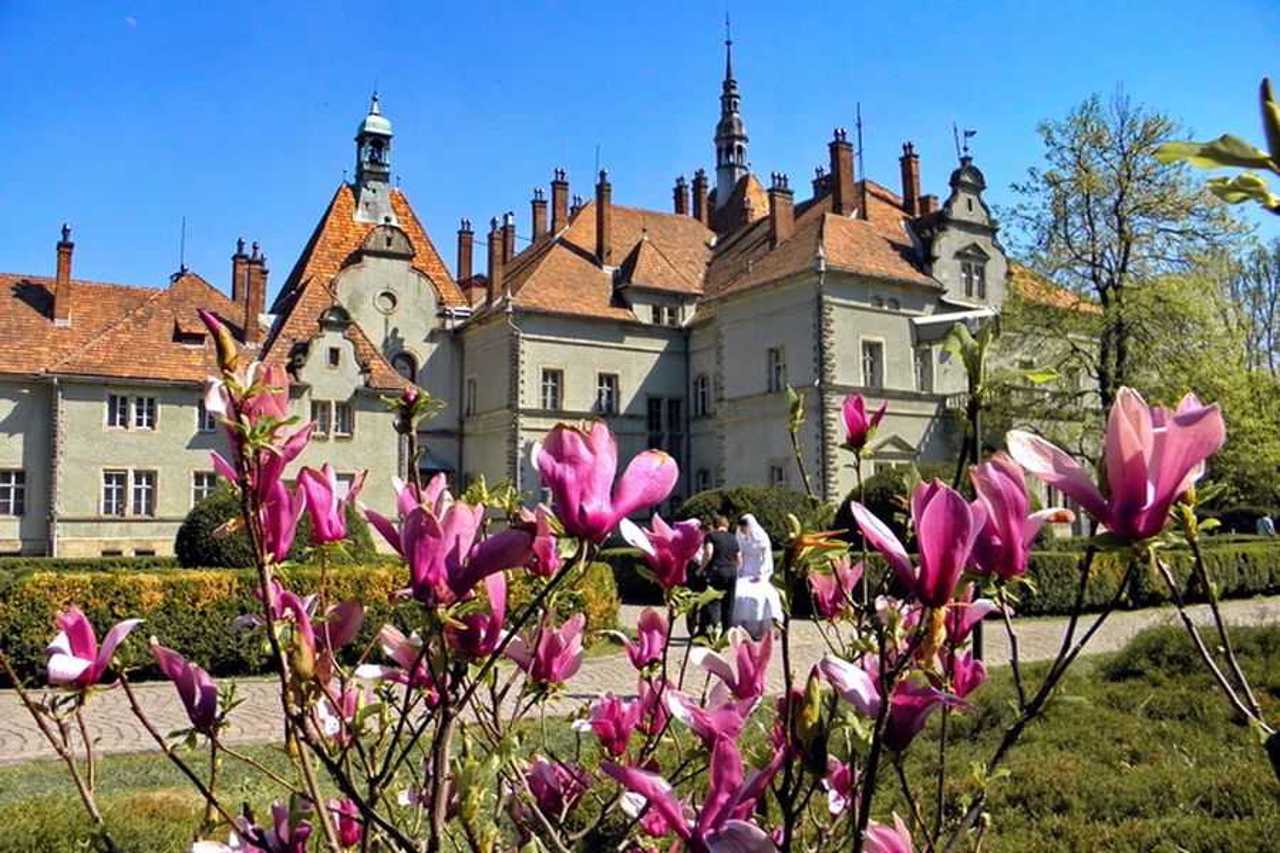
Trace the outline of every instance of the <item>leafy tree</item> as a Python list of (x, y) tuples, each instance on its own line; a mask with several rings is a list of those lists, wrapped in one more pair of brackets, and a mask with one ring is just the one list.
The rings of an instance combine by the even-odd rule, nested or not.
[(1246, 364), (1252, 369), (1265, 369), (1273, 375), (1280, 375), (1280, 239), (1276, 239), (1268, 246), (1256, 245), (1233, 265), (1233, 272), (1229, 283), (1231, 300), (1228, 306), (1228, 320), (1243, 336)]

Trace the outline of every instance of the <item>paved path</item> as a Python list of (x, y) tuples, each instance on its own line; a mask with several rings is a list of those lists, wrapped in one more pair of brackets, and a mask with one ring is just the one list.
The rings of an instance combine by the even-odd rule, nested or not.
[[(122, 691), (114, 690), (95, 697), (85, 714), (101, 752), (129, 752), (154, 750), (155, 745), (132, 715)], [(280, 715), (275, 682), (265, 677), (240, 680), (238, 693), (245, 700), (232, 716), (232, 727), (224, 738), (230, 743), (259, 742), (273, 738), (279, 729)], [(573, 680), (559, 710), (568, 712), (595, 696), (610, 691), (625, 695), (635, 691), (635, 675), (624, 654), (589, 657)], [(53, 755), (13, 691), (0, 690), (0, 763), (15, 763)], [(1137, 633), (1150, 625), (1176, 622), (1176, 613), (1169, 608), (1114, 613), (1085, 650), (1092, 654), (1116, 651)], [(1030, 618), (1016, 620), (1022, 660), (1029, 661), (1050, 659), (1056, 654), (1066, 620), (1061, 618)], [(162, 733), (188, 725), (173, 686), (165, 681), (138, 685), (135, 689), (145, 710)], [(1231, 624), (1256, 624), (1280, 620), (1280, 596), (1225, 602), (1223, 609)], [(799, 621), (793, 624), (792, 652), (797, 672), (804, 673), (827, 650), (813, 622)], [(986, 659), (990, 666), (1008, 663), (1008, 641), (999, 623), (987, 622)], [(771, 689), (780, 691), (782, 683), (780, 656), (776, 648), (770, 674)], [(623, 606), (620, 619), (624, 625), (634, 626), (643, 607)], [(1196, 620), (1204, 624), (1210, 616), (1206, 607), (1193, 608)], [(673, 647), (673, 657), (679, 661), (684, 643)]]

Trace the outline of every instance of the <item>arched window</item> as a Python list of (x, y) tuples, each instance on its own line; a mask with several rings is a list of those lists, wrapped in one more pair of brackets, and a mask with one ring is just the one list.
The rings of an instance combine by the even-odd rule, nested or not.
[(399, 352), (391, 359), (391, 363), (396, 372), (404, 378), (412, 382), (416, 381), (417, 371), (417, 365), (416, 360), (413, 355), (407, 352)]

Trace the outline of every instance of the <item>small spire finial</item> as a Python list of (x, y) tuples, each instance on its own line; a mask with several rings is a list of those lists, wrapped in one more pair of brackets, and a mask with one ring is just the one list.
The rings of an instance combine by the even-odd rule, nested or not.
[(730, 15), (726, 10), (725, 19), (725, 33), (726, 61), (725, 80), (733, 80), (732, 61), (732, 44)]
[(376, 88), (372, 91), (370, 103), (369, 113), (373, 115), (380, 115), (380, 102), (378, 93)]
[(70, 242), (71, 230), (70, 226), (64, 222), (61, 227), (62, 242), (66, 243)]

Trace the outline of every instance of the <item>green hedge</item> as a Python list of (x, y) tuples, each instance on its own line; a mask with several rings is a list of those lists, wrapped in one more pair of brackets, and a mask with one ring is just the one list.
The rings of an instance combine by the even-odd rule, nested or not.
[(700, 492), (685, 500), (676, 514), (677, 519), (698, 519), (708, 523), (716, 513), (725, 515), (732, 524), (744, 513), (752, 513), (775, 544), (784, 541), (788, 533), (787, 514), (795, 514), (806, 529), (817, 530), (828, 528), (832, 517), (832, 507), (803, 493), (776, 486), (739, 486)]
[[(145, 638), (151, 635), (195, 660), (215, 675), (242, 675), (266, 671), (267, 659), (261, 634), (234, 631), (231, 623), (238, 616), (259, 611), (256, 571), (249, 569), (194, 569), (179, 571), (33, 571), (0, 575), (0, 645), (24, 678), (41, 679), (45, 647), (53, 635), (53, 618), (64, 607), (74, 603), (84, 610), (101, 636), (112, 623), (135, 616), (146, 620), (120, 653), (126, 666), (141, 667), (145, 675), (155, 675)], [(407, 631), (418, 627), (423, 611), (414, 601), (392, 604), (392, 593), (408, 585), (405, 570), (397, 565), (335, 567), (329, 571), (330, 600), (357, 598), (365, 604), (366, 614), (360, 638), (347, 648), (353, 655), (368, 643), (382, 624), (391, 620)], [(560, 619), (575, 611), (585, 612), (590, 633), (616, 627), (619, 601), (609, 566), (594, 562), (563, 587), (557, 603)], [(298, 565), (280, 572), (287, 586), (305, 595), (317, 589), (319, 568)], [(532, 579), (528, 574), (513, 571), (509, 610), (512, 614), (531, 597)]]
[(32, 571), (142, 571), (180, 568), (177, 557), (150, 556), (116, 556), (81, 558), (64, 558), (33, 556), (0, 557), (0, 573), (10, 573)]

